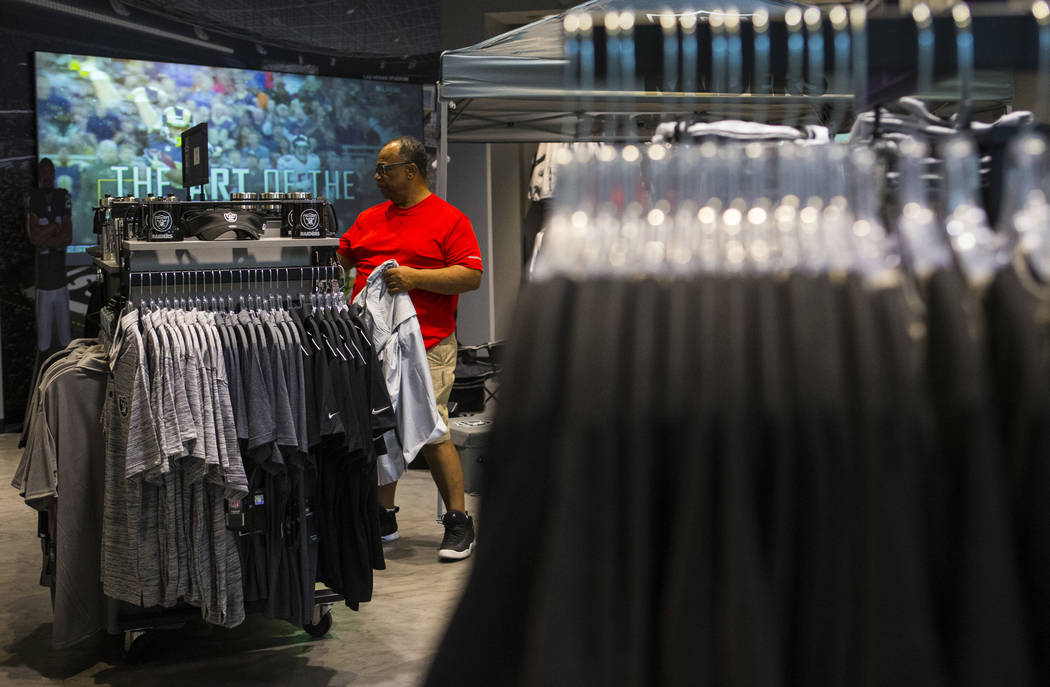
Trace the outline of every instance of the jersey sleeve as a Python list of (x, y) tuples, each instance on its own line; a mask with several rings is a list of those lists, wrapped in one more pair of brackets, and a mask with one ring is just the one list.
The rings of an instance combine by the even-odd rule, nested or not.
[(445, 256), (447, 266), (460, 265), (483, 272), (483, 263), (478, 242), (472, 226), (469, 220), (465, 215), (461, 215), (447, 235), (445, 245)]

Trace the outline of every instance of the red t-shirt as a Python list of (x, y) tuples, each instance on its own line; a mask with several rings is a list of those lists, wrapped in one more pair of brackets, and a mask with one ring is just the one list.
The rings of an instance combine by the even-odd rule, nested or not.
[[(399, 265), (423, 269), (432, 269), (460, 265), (481, 271), (482, 267), (479, 246), (471, 224), (465, 214), (434, 194), (408, 208), (399, 208), (390, 201), (372, 207), (360, 213), (352, 227), (341, 237), (338, 252), (355, 262), (357, 271), (352, 293), (353, 298), (363, 288), (368, 277), (374, 269), (389, 259), (395, 259)], [(458, 296), (441, 294), (415, 288), (408, 293), (416, 310), (425, 345), (429, 349), (454, 332)]]

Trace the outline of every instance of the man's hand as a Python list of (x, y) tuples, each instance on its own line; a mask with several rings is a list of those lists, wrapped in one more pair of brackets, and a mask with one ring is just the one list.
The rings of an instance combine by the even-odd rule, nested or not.
[(477, 289), (481, 281), (481, 272), (461, 265), (453, 265), (445, 268), (423, 269), (401, 266), (387, 269), (382, 277), (391, 293), (399, 293), (420, 289), (446, 295), (454, 295)]
[(383, 274), (383, 278), (390, 293), (400, 293), (407, 292), (418, 287), (417, 273), (421, 271), (410, 267), (400, 266), (387, 269)]

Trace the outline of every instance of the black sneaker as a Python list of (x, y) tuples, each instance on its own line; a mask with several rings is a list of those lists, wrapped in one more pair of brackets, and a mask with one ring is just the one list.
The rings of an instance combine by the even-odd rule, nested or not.
[(445, 528), (445, 533), (438, 552), (439, 558), (446, 560), (461, 560), (470, 556), (475, 546), (475, 539), (473, 519), (464, 512), (451, 510), (443, 516), (442, 522)]
[(380, 507), (379, 512), (380, 534), (383, 542), (392, 542), (399, 539), (398, 527), (395, 514), (399, 511), (399, 506), (392, 509), (387, 509)]

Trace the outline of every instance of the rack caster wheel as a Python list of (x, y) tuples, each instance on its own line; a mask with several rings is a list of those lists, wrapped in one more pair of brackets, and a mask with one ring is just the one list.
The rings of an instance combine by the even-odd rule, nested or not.
[(314, 615), (314, 622), (304, 626), (304, 630), (313, 637), (318, 638), (322, 637), (330, 631), (333, 623), (331, 612), (331, 604), (323, 604), (316, 607)]
[(153, 645), (153, 639), (151, 635), (144, 631), (136, 631), (130, 630), (123, 632), (122, 636), (121, 653), (122, 657), (129, 663), (138, 663), (144, 660), (147, 656)]

